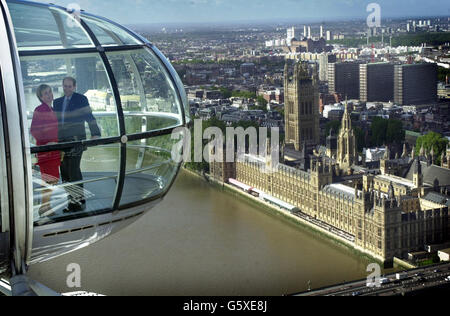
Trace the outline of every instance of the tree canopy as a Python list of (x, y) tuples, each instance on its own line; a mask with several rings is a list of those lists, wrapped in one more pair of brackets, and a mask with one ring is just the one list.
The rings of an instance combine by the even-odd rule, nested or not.
[(430, 132), (425, 135), (418, 137), (416, 141), (415, 152), (416, 155), (419, 155), (421, 147), (423, 146), (425, 153), (429, 154), (433, 148), (435, 160), (436, 164), (440, 165), (441, 161), (441, 156), (442, 152), (446, 150), (446, 146), (448, 142), (448, 140), (440, 134), (435, 132)]
[(381, 146), (387, 144), (400, 143), (404, 142), (405, 136), (405, 132), (403, 128), (403, 124), (401, 121), (393, 119), (385, 119), (378, 117), (373, 119), (371, 127), (371, 146)]
[(334, 120), (327, 122), (325, 128), (325, 134), (327, 137), (330, 133), (330, 130), (333, 129), (333, 135), (337, 136), (339, 132), (341, 125), (341, 121), (339, 120)]
[(238, 97), (252, 99), (256, 99), (256, 93), (248, 91), (232, 91), (232, 97)]

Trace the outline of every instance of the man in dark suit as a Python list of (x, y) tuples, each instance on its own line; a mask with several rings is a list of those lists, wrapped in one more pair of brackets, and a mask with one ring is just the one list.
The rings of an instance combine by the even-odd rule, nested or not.
[[(78, 142), (86, 139), (85, 123), (88, 123), (92, 139), (99, 138), (101, 134), (95, 118), (92, 113), (88, 100), (85, 96), (75, 92), (76, 88), (76, 80), (71, 77), (66, 77), (63, 81), (64, 96), (54, 100), (53, 106), (58, 120), (58, 140), (60, 143), (67, 142)], [(80, 144), (72, 147), (64, 151), (63, 160), (60, 165), (62, 182), (77, 182), (83, 180), (80, 165), (83, 152), (86, 148)], [(78, 187), (67, 187), (68, 201), (68, 207), (64, 212), (73, 212), (83, 210), (85, 206), (84, 188), (83, 184), (77, 184)]]

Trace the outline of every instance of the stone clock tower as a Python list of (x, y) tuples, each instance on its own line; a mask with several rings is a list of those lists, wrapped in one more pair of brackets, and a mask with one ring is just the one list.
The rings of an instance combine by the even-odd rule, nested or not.
[(312, 66), (312, 69), (308, 67), (308, 63), (303, 62), (294, 64), (293, 70), (285, 63), (284, 78), (285, 108), (285, 144), (293, 144), (296, 151), (300, 151), (304, 142), (307, 145), (318, 144), (320, 140), (319, 129), (319, 104), (318, 77), (316, 65)]

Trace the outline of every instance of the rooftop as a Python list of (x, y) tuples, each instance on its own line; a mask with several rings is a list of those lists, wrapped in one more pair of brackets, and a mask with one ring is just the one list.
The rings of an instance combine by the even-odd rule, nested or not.
[(423, 197), (424, 199), (438, 204), (450, 206), (450, 199), (449, 197), (439, 193), (435, 192), (429, 192)]
[(355, 198), (355, 189), (340, 183), (336, 183), (327, 185), (323, 188), (323, 192), (342, 196), (347, 199), (353, 201)]
[[(420, 161), (423, 177), (423, 182), (429, 185), (433, 186), (436, 178), (439, 182), (439, 186), (450, 186), (450, 169), (443, 168), (432, 164), (428, 164), (424, 161)], [(405, 177), (411, 182), (413, 178), (414, 168), (414, 164), (411, 165)]]
[(376, 178), (379, 179), (386, 181), (392, 182), (396, 184), (404, 186), (410, 188), (415, 188), (415, 186), (412, 181), (411, 181), (407, 179), (392, 175), (377, 175)]

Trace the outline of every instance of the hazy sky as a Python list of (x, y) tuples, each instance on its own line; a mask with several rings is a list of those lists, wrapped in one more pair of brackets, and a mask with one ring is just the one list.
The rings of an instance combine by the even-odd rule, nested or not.
[(450, 15), (450, 5), (448, 0), (321, 0), (77, 0), (51, 0), (38, 2), (51, 2), (65, 7), (72, 3), (76, 3), (83, 9), (89, 12), (103, 16), (124, 24), (139, 23), (209, 22), (270, 20), (271, 22), (279, 19), (305, 21), (309, 20), (326, 21), (347, 18), (360, 18), (365, 19), (369, 14), (366, 10), (368, 4), (373, 2), (380, 4), (382, 17), (417, 16)]

